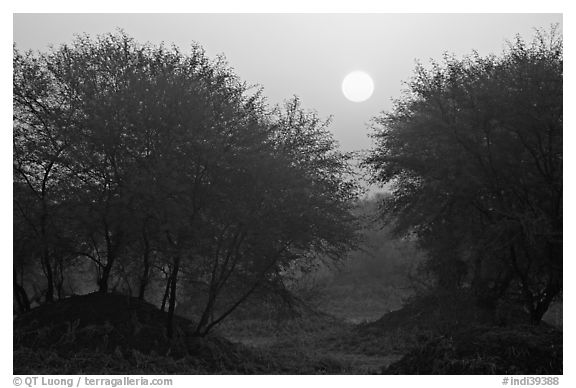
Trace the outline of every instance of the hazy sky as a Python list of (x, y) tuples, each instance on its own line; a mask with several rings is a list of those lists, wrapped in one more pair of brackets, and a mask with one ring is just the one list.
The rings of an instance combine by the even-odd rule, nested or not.
[[(239, 77), (248, 83), (262, 85), (270, 104), (279, 103), (293, 95), (301, 96), (304, 108), (316, 110), (322, 117), (333, 116), (332, 130), (343, 148), (348, 151), (370, 148), (368, 122), (378, 113), (391, 108), (391, 99), (400, 96), (404, 81), (408, 80), (412, 74), (417, 60), (427, 64), (430, 59), (440, 59), (445, 51), (460, 56), (475, 50), (482, 55), (502, 52), (507, 41), (519, 34), (529, 41), (534, 34), (534, 27), (548, 29), (552, 23), (563, 23), (561, 14), (14, 14), (14, 39), (19, 49), (46, 50), (50, 44), (55, 46), (72, 40), (74, 34), (83, 33), (94, 35), (113, 31), (119, 27), (140, 42), (176, 44), (185, 51), (193, 40), (203, 46), (211, 57), (223, 53)], [(345, 75), (354, 70), (363, 70), (374, 78), (375, 90), (371, 99), (361, 103), (350, 102), (341, 93), (341, 82)]]

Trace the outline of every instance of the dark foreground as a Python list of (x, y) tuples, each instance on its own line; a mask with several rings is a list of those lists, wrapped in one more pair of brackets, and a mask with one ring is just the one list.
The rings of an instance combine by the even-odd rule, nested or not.
[(165, 314), (152, 305), (127, 296), (91, 294), (72, 297), (56, 303), (39, 307), (14, 320), (14, 374), (368, 374), (373, 373), (396, 374), (562, 374), (562, 332), (546, 323), (536, 327), (524, 323), (522, 316), (506, 314), (490, 315), (473, 307), (464, 297), (449, 301), (439, 298), (418, 299), (376, 321), (354, 325), (325, 314), (309, 311), (282, 320), (242, 319), (231, 320), (212, 335), (202, 338), (191, 336), (191, 321), (180, 317), (176, 320), (176, 338), (171, 341), (166, 338), (164, 326)]

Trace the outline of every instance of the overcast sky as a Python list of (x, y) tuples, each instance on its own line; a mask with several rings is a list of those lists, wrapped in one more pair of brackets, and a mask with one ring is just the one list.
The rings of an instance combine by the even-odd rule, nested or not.
[[(76, 33), (101, 34), (120, 28), (140, 42), (175, 44), (186, 51), (193, 40), (203, 46), (211, 57), (223, 53), (240, 78), (248, 83), (262, 85), (270, 104), (276, 104), (294, 95), (300, 96), (305, 108), (316, 110), (323, 117), (333, 116), (332, 130), (343, 149), (350, 151), (370, 148), (371, 140), (367, 137), (369, 120), (380, 112), (391, 108), (391, 99), (400, 96), (404, 81), (408, 80), (413, 72), (416, 59), (426, 64), (432, 59), (440, 59), (445, 51), (461, 56), (476, 50), (482, 55), (502, 53), (506, 42), (519, 34), (529, 41), (534, 34), (534, 28), (548, 29), (552, 23), (563, 23), (561, 14), (14, 14), (14, 40), (19, 49), (47, 50), (49, 46), (70, 42)], [(341, 93), (341, 82), (345, 75), (354, 70), (363, 70), (374, 78), (375, 90), (371, 99), (361, 103), (350, 102)]]

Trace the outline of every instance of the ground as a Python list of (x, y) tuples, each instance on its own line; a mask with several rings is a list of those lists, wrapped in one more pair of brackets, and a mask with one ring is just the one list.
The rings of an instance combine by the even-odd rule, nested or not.
[(331, 373), (378, 373), (384, 365), (399, 359), (399, 355), (364, 351), (347, 340), (352, 336), (355, 325), (323, 313), (308, 311), (306, 316), (294, 316), (280, 321), (273, 319), (232, 319), (206, 338), (190, 337), (191, 321), (180, 317), (176, 322), (178, 338), (171, 342), (166, 339), (164, 327), (165, 315), (154, 306), (126, 296), (91, 294), (83, 296), (75, 296), (51, 305), (42, 306), (14, 320), (14, 374), (101, 374), (128, 373), (132, 374), (165, 373), (191, 374), (198, 373), (318, 374)]
[[(166, 338), (164, 328), (165, 314), (152, 305), (127, 296), (91, 294), (71, 298), (35, 309), (14, 320), (14, 374), (370, 374), (374, 373), (427, 374), (486, 374), (562, 374), (562, 331), (546, 324), (536, 327), (520, 324), (516, 316), (514, 325), (500, 321), (495, 323), (470, 306), (465, 296), (443, 303), (444, 298), (436, 297), (408, 299), (403, 307), (359, 324), (353, 308), (346, 310), (345, 305), (356, 306), (359, 302), (352, 299), (335, 306), (325, 303), (325, 307), (337, 312), (332, 314), (304, 304), (290, 315), (240, 314), (227, 321), (208, 337), (200, 338), (191, 336), (192, 321), (182, 317), (176, 319), (177, 338), (171, 341)], [(372, 316), (369, 306), (379, 309), (383, 307), (375, 302), (365, 302), (362, 314)]]

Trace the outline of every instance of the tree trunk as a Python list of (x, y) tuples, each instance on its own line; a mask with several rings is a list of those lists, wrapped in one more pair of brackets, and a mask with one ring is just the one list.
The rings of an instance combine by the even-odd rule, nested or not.
[(531, 320), (533, 324), (538, 325), (541, 321), (543, 317), (548, 310), (555, 297), (560, 293), (561, 289), (561, 283), (562, 273), (551, 268), (551, 272), (545, 289), (542, 293), (542, 297), (537, 300), (533, 308), (530, 312), (531, 316)]
[(42, 212), (40, 220), (41, 246), (42, 251), (41, 256), (41, 265), (47, 280), (47, 287), (45, 297), (46, 304), (54, 301), (54, 285), (53, 272), (50, 260), (50, 255), (48, 247), (47, 226), (47, 220), (48, 214), (46, 201), (45, 197), (46, 193), (45, 185), (46, 175), (45, 176), (42, 189)]
[(216, 298), (216, 296), (213, 292), (209, 292), (208, 300), (200, 320), (195, 331), (198, 334), (202, 333), (203, 329), (213, 320), (214, 307)]
[(161, 311), (165, 312), (165, 307), (169, 296), (171, 283), (172, 276), (172, 272), (170, 272), (170, 273), (166, 278), (166, 285), (162, 301), (161, 307)]
[(30, 310), (30, 301), (25, 290), (22, 285), (18, 284), (17, 277), (16, 269), (14, 267), (13, 274), (13, 290), (16, 300), (20, 314), (26, 312)]
[(174, 330), (173, 324), (173, 320), (175, 308), (176, 300), (176, 291), (178, 271), (179, 271), (180, 257), (176, 256), (174, 259), (174, 267), (172, 273), (170, 284), (170, 294), (168, 310), (167, 323), (167, 334), (168, 338), (173, 338)]
[(108, 291), (109, 279), (111, 272), (113, 266), (119, 254), (122, 245), (123, 235), (123, 231), (121, 230), (111, 236), (109, 227), (105, 219), (104, 222), (104, 235), (106, 243), (107, 259), (106, 265), (104, 267), (101, 276), (99, 280), (99, 293), (107, 293)]
[(163, 297), (161, 306), (160, 310), (164, 312), (165, 310), (166, 303), (168, 299), (169, 293), (170, 291), (171, 277), (167, 280), (165, 291)]
[(122, 238), (122, 234), (120, 231), (113, 242), (110, 237), (107, 225), (105, 227), (105, 235), (107, 251), (107, 260), (106, 264), (103, 269), (101, 276), (99, 280), (99, 293), (108, 293), (109, 279), (111, 272), (111, 270), (117, 257)]
[(145, 230), (143, 233), (144, 246), (143, 263), (143, 271), (139, 287), (138, 299), (144, 300), (145, 291), (148, 284), (150, 273), (150, 266), (149, 257), (150, 253), (149, 248), (149, 243)]
[(54, 281), (56, 293), (58, 300), (62, 299), (64, 295), (63, 296), (64, 280), (64, 267), (63, 260), (61, 257), (55, 264), (55, 281)]
[(546, 284), (543, 290), (533, 289), (537, 286), (531, 286), (529, 277), (523, 273), (517, 263), (515, 248), (511, 245), (511, 256), (516, 271), (520, 279), (520, 284), (524, 298), (525, 304), (530, 314), (531, 324), (538, 325), (554, 299), (560, 292), (562, 288), (562, 267), (558, 265), (555, 261), (561, 260), (561, 246), (549, 244), (547, 255), (548, 266), (543, 270), (547, 272), (547, 279)]
[(44, 252), (41, 259), (44, 272), (46, 277), (47, 283), (47, 287), (45, 295), (45, 302), (50, 303), (54, 301), (54, 285), (53, 272), (48, 252)]
[(110, 257), (109, 257), (107, 262), (103, 269), (101, 276), (98, 283), (99, 283), (99, 292), (103, 294), (108, 293), (109, 279), (113, 261), (110, 261)]

